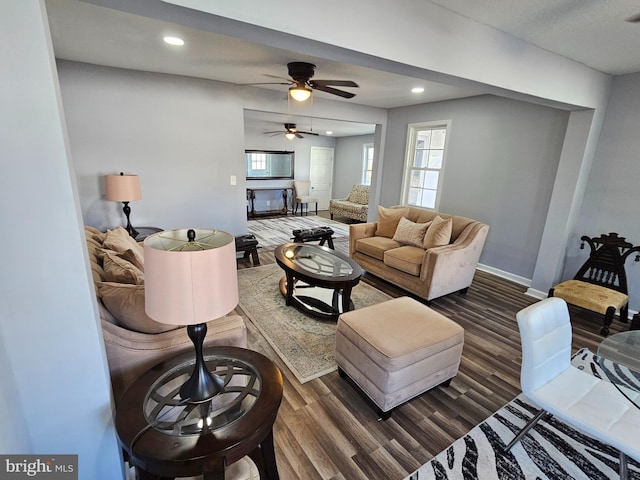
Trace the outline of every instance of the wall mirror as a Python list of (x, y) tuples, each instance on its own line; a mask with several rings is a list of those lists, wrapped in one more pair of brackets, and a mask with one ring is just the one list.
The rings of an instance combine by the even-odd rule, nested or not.
[(246, 180), (273, 179), (294, 179), (294, 151), (248, 150), (245, 150), (246, 164)]

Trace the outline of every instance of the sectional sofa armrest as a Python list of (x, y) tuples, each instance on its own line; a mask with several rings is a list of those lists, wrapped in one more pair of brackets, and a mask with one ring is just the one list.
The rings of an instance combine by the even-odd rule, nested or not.
[(375, 233), (377, 229), (377, 222), (371, 222), (365, 223), (353, 224), (349, 225), (349, 254), (351, 258), (355, 251), (355, 246), (358, 239), (371, 237), (375, 236)]
[[(138, 377), (154, 365), (181, 352), (193, 350), (193, 344), (184, 327), (157, 334), (146, 334), (125, 329), (102, 318), (101, 323), (114, 396), (117, 402), (128, 386)], [(206, 323), (208, 330), (204, 342), (205, 347), (218, 345), (229, 346), (247, 347), (247, 337), (246, 326), (241, 316), (230, 314)]]

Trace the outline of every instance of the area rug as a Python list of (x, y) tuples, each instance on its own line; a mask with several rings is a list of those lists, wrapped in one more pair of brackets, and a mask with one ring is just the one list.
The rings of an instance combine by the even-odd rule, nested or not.
[(348, 225), (318, 216), (311, 215), (309, 216), (285, 216), (276, 218), (248, 220), (247, 224), (248, 232), (254, 235), (262, 247), (272, 247), (281, 245), (292, 241), (292, 231), (295, 229), (304, 229), (322, 226), (330, 226), (334, 231), (333, 237), (336, 239), (349, 236), (349, 227)]
[[(238, 284), (240, 295), (239, 306), (289, 368), (301, 384), (336, 370), (337, 366), (334, 359), (336, 322), (315, 319), (304, 314), (293, 307), (286, 306), (285, 301), (279, 290), (279, 281), (284, 276), (284, 272), (277, 264), (238, 270)], [(353, 290), (351, 296), (355, 309), (389, 300), (390, 296), (361, 281)]]
[[(447, 480), (516, 480), (523, 479), (558, 480), (573, 479), (578, 480), (619, 479), (619, 451), (585, 435), (552, 416), (547, 422), (542, 420), (507, 453), (503, 448), (538, 410), (524, 395), (520, 395), (409, 476), (404, 480), (426, 480), (430, 479)], [(606, 380), (606, 376), (593, 359), (594, 355), (587, 349), (581, 349), (572, 359), (573, 365)], [(640, 464), (629, 458), (629, 480), (640, 480)]]

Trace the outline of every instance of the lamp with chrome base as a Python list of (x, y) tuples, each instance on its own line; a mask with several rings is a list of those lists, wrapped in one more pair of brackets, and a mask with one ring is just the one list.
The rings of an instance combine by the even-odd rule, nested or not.
[(130, 214), (131, 210), (128, 202), (142, 199), (138, 175), (125, 175), (122, 171), (119, 175), (107, 175), (105, 178), (105, 196), (108, 201), (119, 201), (123, 203), (123, 211), (126, 217), (127, 223), (126, 229), (130, 236), (134, 238), (140, 233), (134, 229), (130, 222)]
[(238, 302), (237, 273), (234, 236), (226, 232), (208, 229), (177, 229), (158, 233), (146, 238), (144, 242), (145, 276), (145, 310), (148, 316), (161, 323), (179, 325), (188, 325), (187, 332), (194, 345), (196, 357), (193, 371), (190, 378), (180, 387), (180, 398), (190, 403), (202, 403), (217, 395), (224, 385), (223, 379), (208, 370), (203, 359), (203, 343), (207, 330), (206, 322), (224, 316), (235, 308)]

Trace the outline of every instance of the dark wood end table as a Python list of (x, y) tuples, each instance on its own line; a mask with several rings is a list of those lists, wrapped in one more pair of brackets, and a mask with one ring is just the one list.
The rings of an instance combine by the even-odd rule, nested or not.
[(180, 398), (178, 390), (191, 373), (196, 358), (192, 351), (158, 364), (133, 383), (125, 393), (117, 408), (115, 423), (119, 441), (131, 465), (135, 467), (141, 480), (156, 480), (203, 475), (204, 480), (223, 480), (225, 468), (248, 454), (256, 465), (263, 479), (279, 480), (275, 456), (272, 430), (282, 398), (283, 384), (281, 372), (268, 358), (257, 352), (236, 347), (211, 347), (204, 349), (205, 362), (212, 372), (224, 379), (224, 390), (212, 399), (198, 404), (185, 403)]

